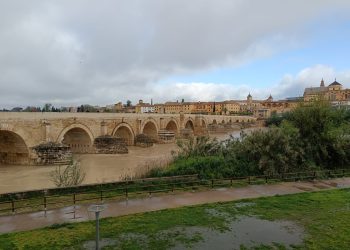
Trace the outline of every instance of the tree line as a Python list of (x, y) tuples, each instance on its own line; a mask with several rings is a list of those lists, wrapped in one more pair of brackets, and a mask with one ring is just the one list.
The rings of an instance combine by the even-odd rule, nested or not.
[(180, 150), (174, 157), (173, 161), (168, 167), (154, 169), (150, 172), (150, 176), (163, 176), (193, 174), (198, 174), (203, 178), (214, 178), (280, 174), (292, 172), (327, 169), (348, 168), (350, 164), (350, 112), (342, 108), (334, 108), (324, 102), (316, 102), (307, 104), (301, 104), (292, 111), (279, 117), (272, 117), (267, 121), (268, 129), (254, 131), (249, 134), (243, 133), (240, 139), (232, 138), (222, 142), (204, 137), (199, 137), (186, 141), (178, 141)]

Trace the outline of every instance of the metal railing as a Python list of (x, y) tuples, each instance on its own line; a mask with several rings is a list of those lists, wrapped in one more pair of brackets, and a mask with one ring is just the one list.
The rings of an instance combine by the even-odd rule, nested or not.
[(92, 202), (101, 202), (113, 200), (126, 200), (130, 198), (144, 196), (150, 196), (155, 193), (165, 193), (188, 190), (209, 189), (219, 187), (233, 187), (257, 184), (264, 184), (276, 182), (287, 181), (309, 180), (333, 178), (350, 176), (350, 169), (340, 169), (336, 170), (326, 170), (299, 172), (274, 175), (267, 175), (225, 178), (215, 179), (199, 179), (197, 175), (177, 176), (172, 177), (152, 178), (128, 181), (78, 186), (69, 188), (61, 188), (29, 191), (25, 192), (0, 194), (0, 215), (4, 215), (36, 211), (46, 211), (51, 209), (82, 204)]

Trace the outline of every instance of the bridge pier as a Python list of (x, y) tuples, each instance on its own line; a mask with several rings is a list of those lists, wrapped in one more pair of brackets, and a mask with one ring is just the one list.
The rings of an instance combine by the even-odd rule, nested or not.
[(51, 125), (48, 121), (44, 120), (42, 123), (42, 124), (44, 127), (44, 139), (45, 137), (44, 141), (47, 142), (51, 142), (51, 141), (50, 133)]

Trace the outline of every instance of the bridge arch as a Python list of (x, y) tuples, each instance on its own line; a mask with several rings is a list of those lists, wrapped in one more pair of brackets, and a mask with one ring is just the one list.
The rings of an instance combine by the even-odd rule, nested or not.
[(127, 145), (129, 145), (129, 146), (134, 144), (134, 140), (135, 136), (134, 132), (131, 126), (127, 123), (123, 122), (123, 123), (118, 124), (113, 131), (112, 135), (120, 137), (124, 139)]
[(213, 119), (212, 123), (213, 125), (217, 125), (217, 123), (216, 119)]
[(175, 121), (177, 120), (172, 119), (169, 121), (168, 122), (165, 128), (166, 130), (171, 131), (175, 133), (175, 135), (178, 135), (179, 131), (179, 127), (177, 122)]
[(29, 150), (27, 145), (23, 138), (17, 133), (9, 130), (0, 130), (0, 165), (3, 164), (20, 165), (29, 164)]
[(152, 138), (157, 140), (158, 138), (158, 132), (159, 130), (157, 124), (155, 120), (151, 118), (149, 118), (143, 122), (143, 127), (142, 125), (141, 133), (142, 133)]
[(185, 129), (192, 129), (190, 130), (194, 131), (194, 123), (193, 119), (189, 118), (186, 122), (185, 125)]
[(82, 124), (71, 124), (62, 130), (57, 140), (57, 142), (62, 143), (68, 145), (73, 153), (87, 153), (91, 152), (92, 147), (94, 139), (94, 137), (92, 133), (88, 127)]
[(225, 124), (225, 120), (222, 120), (221, 124)]
[(207, 128), (207, 123), (203, 117), (201, 120), (201, 127), (206, 128)]

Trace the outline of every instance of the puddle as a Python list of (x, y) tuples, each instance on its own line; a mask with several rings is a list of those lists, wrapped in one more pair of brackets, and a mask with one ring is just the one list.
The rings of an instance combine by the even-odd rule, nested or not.
[[(126, 233), (128, 234), (123, 234), (118, 237), (117, 239), (105, 238), (100, 239), (99, 245), (101, 249), (105, 247), (112, 247), (110, 246), (122, 248), (122, 244), (126, 242), (137, 242), (140, 246), (144, 245), (148, 245), (148, 240), (146, 235), (133, 233)], [(95, 240), (90, 240), (92, 241), (88, 241), (83, 244), (83, 249), (88, 250), (95, 250), (96, 248), (96, 244)]]
[(214, 208), (210, 209), (205, 209), (206, 213), (211, 216), (218, 217), (229, 217), (230, 215), (228, 213), (220, 211), (216, 209), (212, 209)]
[(320, 184), (314, 184), (313, 186), (319, 189), (327, 189), (330, 187)]
[(310, 187), (298, 186), (294, 186), (294, 187), (303, 191), (309, 192), (310, 191), (314, 191), (314, 189)]
[[(276, 247), (276, 244), (284, 246), (288, 249), (303, 243), (304, 230), (293, 222), (287, 221), (270, 221), (261, 219), (254, 217), (241, 216), (227, 224), (228, 230), (222, 231), (201, 227), (177, 227), (162, 231), (153, 236), (155, 240), (170, 239), (170, 249), (175, 250), (186, 249), (209, 250), (213, 249), (218, 250), (235, 249), (239, 249), (243, 246), (247, 248), (257, 247), (262, 245), (267, 246)], [(149, 236), (142, 234), (127, 233), (121, 235), (114, 239), (108, 238), (104, 238), (100, 240), (100, 248), (107, 247), (122, 248), (132, 242), (139, 246), (143, 246), (145, 249), (150, 247)], [(83, 249), (95, 249), (95, 241), (88, 241), (83, 244)], [(220, 217), (222, 214), (214, 209), (208, 209), (207, 212)], [(249, 206), (253, 204), (248, 204), (243, 206)]]
[[(115, 246), (117, 242), (118, 241), (114, 239), (104, 238), (99, 240), (99, 247), (101, 248), (109, 246)], [(94, 241), (88, 241), (83, 244), (83, 249), (90, 250), (95, 250), (96, 248), (96, 242)]]
[[(241, 245), (249, 248), (264, 245), (274, 246), (276, 244), (282, 245), (288, 248), (293, 246), (302, 244), (303, 240), (303, 229), (292, 222), (286, 221), (268, 221), (253, 217), (242, 216), (229, 224), (229, 231), (221, 232), (205, 228), (196, 227), (183, 229), (186, 231), (185, 235), (191, 235), (200, 234), (203, 240), (190, 246), (191, 249), (205, 250), (213, 249), (218, 250), (225, 249), (240, 249)], [(179, 243), (173, 250), (185, 249), (189, 247)]]
[(238, 202), (240, 203), (236, 203), (233, 205), (237, 208), (239, 208), (246, 207), (255, 206), (256, 204), (252, 202)]
[(349, 186), (345, 184), (339, 184), (341, 183), (335, 185), (337, 186), (334, 187), (341, 188), (346, 188)]

